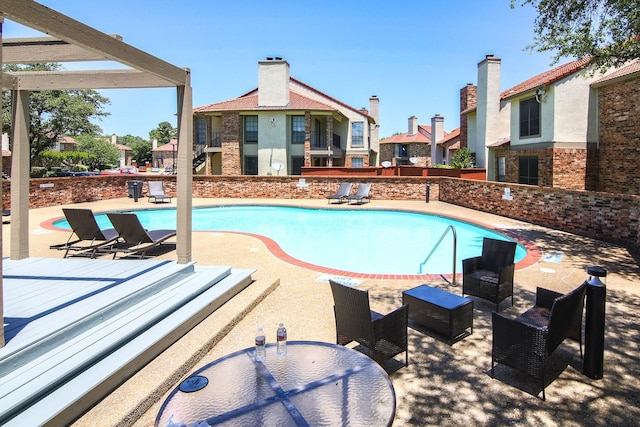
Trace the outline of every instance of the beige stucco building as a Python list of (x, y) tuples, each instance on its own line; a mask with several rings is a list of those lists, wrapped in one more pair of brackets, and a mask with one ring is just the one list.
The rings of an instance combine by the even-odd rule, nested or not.
[(204, 160), (196, 173), (220, 175), (298, 175), (304, 166), (337, 166), (358, 167), (378, 164), (378, 147), (379, 99), (373, 95), (369, 100), (369, 109), (356, 109), (290, 76), (290, 64), (281, 58), (268, 58), (258, 62), (258, 88), (237, 98), (200, 107), (194, 109), (194, 151), (197, 159)]

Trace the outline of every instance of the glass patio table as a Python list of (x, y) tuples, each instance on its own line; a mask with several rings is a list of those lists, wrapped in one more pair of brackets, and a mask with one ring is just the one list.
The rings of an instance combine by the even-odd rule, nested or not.
[(336, 425), (389, 426), (394, 418), (396, 405), (394, 388), (386, 372), (375, 362), (364, 354), (349, 348), (328, 343), (308, 341), (288, 341), (287, 356), (276, 356), (276, 344), (267, 344), (265, 361), (257, 363), (253, 347), (241, 350), (216, 360), (203, 367), (184, 380), (172, 391), (163, 404), (155, 421), (155, 426), (204, 426), (209, 425), (296, 426)]

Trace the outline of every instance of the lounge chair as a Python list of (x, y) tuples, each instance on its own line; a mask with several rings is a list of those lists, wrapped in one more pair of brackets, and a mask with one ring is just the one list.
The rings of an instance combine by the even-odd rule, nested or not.
[(347, 202), (350, 204), (352, 200), (362, 205), (364, 199), (367, 199), (367, 201), (370, 201), (370, 195), (371, 183), (360, 183), (356, 193), (347, 197)]
[(537, 288), (535, 305), (517, 318), (513, 318), (497, 312), (492, 313), (493, 338), (492, 351), (491, 377), (494, 377), (494, 367), (496, 363), (505, 365), (520, 371), (540, 380), (542, 391), (542, 399), (545, 400), (545, 373), (548, 358), (557, 347), (567, 338), (574, 339), (580, 343), (580, 357), (583, 358), (582, 347), (582, 315), (587, 284), (584, 283), (568, 293), (563, 294), (543, 288)]
[(176, 235), (176, 230), (165, 229), (151, 230), (146, 230), (140, 222), (136, 214), (132, 213), (107, 213), (108, 217), (120, 237), (110, 248), (114, 258), (120, 253), (134, 257), (144, 258), (148, 250), (159, 246), (166, 240)]
[(172, 199), (172, 196), (164, 192), (163, 183), (162, 181), (149, 181), (148, 184), (149, 191), (148, 196), (148, 201), (155, 203), (168, 201), (170, 203)]
[(404, 365), (408, 367), (408, 305), (404, 305), (385, 315), (370, 310), (368, 291), (358, 289), (329, 280), (334, 300), (334, 310), (336, 326), (336, 340), (338, 345), (345, 345), (352, 341), (355, 341), (367, 348), (372, 358), (381, 365), (386, 361), (401, 353), (405, 353)]
[(118, 233), (114, 228), (101, 230), (91, 209), (63, 208), (63, 212), (72, 230), (71, 234), (66, 242), (62, 244), (51, 245), (49, 249), (61, 250), (65, 251), (64, 258), (68, 257), (70, 252), (74, 252), (76, 256), (87, 256), (94, 258), (98, 252), (106, 248), (118, 238)]
[(340, 203), (342, 203), (349, 195), (351, 191), (352, 185), (352, 183), (342, 182), (344, 183), (341, 183), (337, 192), (338, 193), (332, 194), (327, 196), (328, 202), (330, 204), (332, 200), (336, 200)]

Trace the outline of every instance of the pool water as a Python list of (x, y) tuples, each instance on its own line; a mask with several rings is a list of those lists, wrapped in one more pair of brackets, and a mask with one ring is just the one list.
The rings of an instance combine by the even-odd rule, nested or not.
[[(507, 240), (513, 240), (495, 231), (472, 224), (435, 215), (403, 211), (366, 209), (323, 209), (254, 205), (193, 208), (193, 231), (231, 231), (258, 234), (272, 239), (289, 255), (302, 261), (321, 266), (353, 273), (374, 274), (451, 274), (453, 265), (453, 239), (450, 231), (425, 265), (420, 266), (449, 225), (454, 225), (457, 236), (457, 272), (462, 273), (462, 259), (481, 255), (483, 237)], [(148, 229), (172, 228), (176, 221), (176, 209), (154, 209), (135, 211), (141, 222)], [(98, 214), (96, 218), (101, 228), (113, 228), (105, 214)], [(516, 263), (527, 255), (523, 246), (517, 245)], [(63, 228), (69, 228), (68, 224), (63, 220), (54, 225)]]

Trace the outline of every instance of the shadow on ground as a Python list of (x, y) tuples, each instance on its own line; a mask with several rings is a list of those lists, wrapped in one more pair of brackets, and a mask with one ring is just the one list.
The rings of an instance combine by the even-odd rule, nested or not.
[[(637, 257), (625, 248), (552, 230), (546, 231), (512, 230), (536, 243), (542, 251), (562, 251), (564, 258), (561, 265), (540, 263), (516, 273), (515, 305), (503, 304), (501, 310), (515, 317), (533, 305), (536, 286), (570, 290), (586, 279), (586, 267), (597, 264), (616, 276), (616, 285), (607, 287), (605, 324), (604, 378), (597, 380), (589, 378), (582, 373), (583, 363), (577, 341), (565, 340), (550, 357), (546, 372), (546, 401), (542, 401), (539, 381), (505, 366), (496, 365), (495, 378), (491, 378), (491, 313), (496, 307), (491, 303), (474, 298), (474, 333), (452, 345), (434, 335), (409, 328), (410, 364), (390, 374), (397, 394), (397, 411), (394, 425), (564, 425), (575, 426), (636, 425), (640, 415), (640, 328), (637, 318), (640, 308), (640, 296), (637, 288), (640, 278)], [(371, 284), (370, 295), (372, 308), (383, 313), (401, 304), (401, 291), (407, 288), (407, 283)], [(462, 289), (442, 282), (432, 285), (460, 295)], [(547, 269), (554, 274), (544, 274)]]

